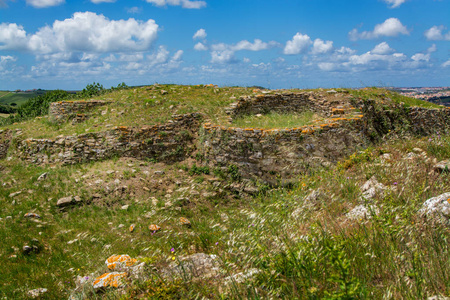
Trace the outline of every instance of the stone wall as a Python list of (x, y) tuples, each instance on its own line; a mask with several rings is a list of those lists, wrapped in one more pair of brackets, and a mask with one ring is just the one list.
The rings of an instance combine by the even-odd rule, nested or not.
[(195, 148), (195, 140), (199, 125), (200, 114), (177, 115), (173, 116), (173, 120), (165, 124), (135, 128), (121, 126), (108, 131), (61, 137), (54, 139), (28, 139), (21, 141), (18, 145), (17, 153), (21, 159), (34, 163), (54, 163), (71, 164), (102, 160), (118, 156), (133, 157), (141, 159), (156, 159), (160, 161), (171, 162), (182, 160), (185, 156)]
[[(221, 166), (225, 168), (230, 165), (238, 166), (241, 177), (258, 179), (266, 183), (277, 184), (281, 181), (296, 180), (296, 176), (318, 165), (328, 165), (376, 142), (392, 131), (398, 135), (409, 134), (432, 134), (438, 131), (447, 133), (450, 129), (450, 109), (428, 109), (417, 107), (410, 108), (394, 104), (384, 105), (372, 100), (365, 101), (353, 99), (349, 96), (340, 97), (336, 100), (327, 100), (305, 93), (298, 94), (264, 95), (241, 99), (227, 110), (234, 119), (245, 114), (266, 113), (270, 111), (287, 111), (291, 104), (294, 112), (312, 110), (323, 116), (330, 116), (324, 124), (287, 129), (265, 130), (254, 128), (238, 128), (219, 126), (208, 123), (204, 124), (201, 137), (202, 150), (207, 161), (213, 166)], [(354, 114), (355, 106), (363, 113)], [(336, 119), (337, 114), (343, 115)]]
[(10, 144), (12, 136), (11, 131), (9, 130), (0, 130), (0, 159), (2, 159), (6, 158), (7, 154)]
[(284, 182), (296, 181), (296, 176), (311, 168), (321, 165), (325, 166), (336, 162), (340, 159), (351, 154), (357, 149), (367, 147), (369, 142), (362, 133), (363, 122), (360, 116), (352, 118), (338, 118), (332, 119), (332, 123), (322, 124), (318, 126), (305, 126), (290, 129), (268, 130), (249, 128), (237, 128), (212, 125), (208, 123), (204, 124), (201, 136), (201, 143), (204, 156), (210, 163), (212, 167), (233, 165), (238, 166), (241, 177), (250, 178), (272, 184), (279, 184), (280, 179)]
[[(232, 104), (226, 111), (230, 115), (232, 119), (245, 115), (267, 114), (269, 112), (287, 113), (288, 112), (301, 113), (307, 111), (312, 111), (322, 116), (327, 117), (346, 113), (354, 109), (349, 100), (352, 97), (344, 93), (330, 93), (326, 99), (323, 95), (316, 94), (312, 92), (305, 92), (303, 93), (264, 94), (262, 94), (255, 96), (242, 96), (237, 102)], [(339, 100), (336, 96), (339, 96)]]
[(50, 103), (49, 112), (50, 119), (56, 122), (63, 122), (69, 119), (73, 119), (77, 121), (84, 121), (88, 116), (84, 113), (96, 107), (103, 106), (111, 102), (97, 100), (91, 100), (87, 101), (62, 101)]

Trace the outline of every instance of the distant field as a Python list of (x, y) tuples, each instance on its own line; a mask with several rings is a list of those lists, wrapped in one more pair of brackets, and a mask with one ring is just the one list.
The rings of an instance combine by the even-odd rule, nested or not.
[(27, 100), (31, 98), (45, 93), (47, 91), (26, 92), (18, 92), (18, 93), (6, 91), (0, 91), (0, 104), (10, 105), (10, 103), (16, 103), (18, 107), (19, 106), (20, 106), (26, 102)]

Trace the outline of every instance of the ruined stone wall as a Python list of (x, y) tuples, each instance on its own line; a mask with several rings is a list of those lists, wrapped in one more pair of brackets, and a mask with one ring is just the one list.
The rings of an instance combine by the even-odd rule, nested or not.
[(50, 119), (56, 122), (63, 122), (69, 119), (73, 119), (82, 121), (87, 118), (86, 112), (96, 107), (103, 106), (111, 102), (96, 100), (91, 100), (87, 101), (62, 101), (50, 103), (49, 112)]
[[(233, 119), (245, 115), (267, 114), (269, 112), (285, 113), (290, 112), (301, 113), (307, 111), (312, 111), (323, 116), (328, 116), (342, 114), (354, 109), (350, 103), (351, 96), (347, 95), (343, 97), (342, 93), (339, 93), (341, 100), (333, 99), (334, 94), (329, 94), (329, 98), (325, 99), (324, 96), (315, 94), (312, 92), (307, 92), (303, 93), (264, 94), (254, 96), (242, 96), (237, 102), (232, 104), (226, 111)], [(348, 101), (342, 101), (342, 98), (346, 99)]]
[(2, 159), (6, 158), (7, 154), (10, 144), (12, 136), (11, 131), (9, 130), (0, 130), (0, 159)]
[(296, 181), (296, 175), (303, 173), (308, 169), (322, 165), (329, 165), (361, 148), (367, 147), (368, 141), (362, 133), (363, 122), (361, 118), (334, 118), (332, 123), (322, 124), (318, 126), (303, 126), (298, 128), (265, 130), (250, 128), (237, 128), (212, 125), (208, 123), (204, 124), (200, 140), (204, 156), (212, 166), (225, 166), (234, 165), (238, 167), (241, 176), (245, 178), (251, 178), (271, 184), (278, 184), (281, 179), (287, 183), (286, 179)]
[(27, 139), (20, 142), (17, 151), (19, 157), (23, 160), (38, 164), (47, 163), (54, 163), (71, 164), (102, 160), (114, 157), (133, 157), (141, 159), (155, 159), (168, 162), (182, 160), (195, 146), (194, 140), (198, 130), (200, 114), (188, 114), (174, 116), (172, 121), (165, 124), (136, 128), (121, 126), (108, 131), (70, 136), (53, 139)]
[[(280, 179), (290, 178), (295, 181), (295, 176), (319, 165), (327, 165), (345, 157), (378, 141), (393, 130), (398, 134), (433, 134), (437, 131), (446, 132), (450, 131), (450, 109), (429, 109), (416, 107), (409, 108), (393, 104), (382, 106), (375, 101), (355, 101), (349, 96), (336, 101), (317, 98), (305, 93), (300, 94), (262, 95), (251, 98), (244, 98), (229, 108), (229, 114), (234, 117), (246, 114), (266, 113), (273, 110), (284, 111), (292, 104), (296, 112), (311, 110), (318, 112), (323, 116), (335, 116), (342, 113), (340, 118), (328, 118), (328, 123), (318, 125), (287, 129), (277, 129), (265, 130), (254, 128), (238, 128), (219, 126), (208, 123), (204, 124), (201, 141), (204, 156), (211, 165), (219, 165), (223, 166), (236, 165), (241, 175), (246, 178), (254, 178), (267, 183), (277, 184)], [(353, 114), (353, 105), (364, 113)]]

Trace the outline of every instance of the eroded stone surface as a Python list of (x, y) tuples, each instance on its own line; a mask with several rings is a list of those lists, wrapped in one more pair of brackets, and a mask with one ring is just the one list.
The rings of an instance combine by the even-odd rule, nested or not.
[(448, 225), (450, 225), (450, 192), (431, 198), (426, 200), (419, 211), (419, 215), (423, 216), (432, 221)]
[(111, 255), (105, 262), (105, 263), (110, 270), (124, 270), (129, 269), (134, 266), (137, 262), (137, 259), (132, 258), (128, 255)]
[(359, 205), (355, 207), (351, 210), (351, 211), (346, 214), (347, 218), (354, 220), (360, 220), (371, 219), (371, 218), (379, 213), (379, 210), (376, 206), (372, 205), (367, 206), (363, 205)]
[(179, 257), (177, 262), (173, 262), (166, 268), (161, 271), (162, 276), (168, 279), (179, 278), (189, 279), (198, 278), (206, 279), (207, 278), (212, 278), (220, 275), (221, 271), (219, 267), (219, 263), (218, 259), (216, 255), (210, 255), (203, 253), (198, 253), (187, 256)]
[(98, 277), (94, 280), (93, 285), (94, 289), (99, 289), (111, 287), (116, 288), (121, 288), (126, 286), (126, 282), (125, 281), (128, 275), (126, 272), (118, 273), (120, 272), (113, 272), (111, 273), (106, 273)]

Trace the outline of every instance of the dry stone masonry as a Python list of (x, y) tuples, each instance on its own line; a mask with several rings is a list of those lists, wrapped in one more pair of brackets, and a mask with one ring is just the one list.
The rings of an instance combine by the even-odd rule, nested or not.
[[(54, 139), (35, 139), (17, 140), (15, 150), (17, 155), (25, 161), (39, 164), (48, 163), (74, 164), (107, 159), (121, 156), (170, 162), (182, 160), (197, 147), (211, 166), (228, 169), (233, 165), (241, 177), (255, 179), (271, 184), (288, 183), (287, 179), (295, 180), (295, 176), (320, 165), (327, 166), (358, 150), (363, 149), (393, 131), (396, 135), (413, 134), (425, 135), (448, 131), (450, 127), (450, 109), (429, 109), (418, 107), (407, 107), (402, 104), (395, 104), (389, 98), (381, 101), (357, 99), (347, 92), (337, 92), (332, 90), (327, 92), (311, 92), (267, 94), (243, 97), (226, 109), (231, 122), (235, 119), (248, 115), (266, 114), (270, 112), (293, 113), (314, 112), (318, 119), (305, 126), (279, 129), (237, 128), (229, 124), (221, 124), (201, 123), (202, 115), (195, 113), (173, 116), (173, 120), (163, 124), (136, 128), (121, 126), (107, 131), (69, 136), (60, 136)], [(107, 104), (103, 101), (69, 101), (52, 103), (49, 114), (58, 122), (73, 118), (83, 120), (79, 115), (95, 107)], [(12, 137), (11, 131), (3, 130), (0, 134), (0, 159), (6, 156)]]
[(136, 128), (121, 126), (107, 131), (70, 136), (61, 136), (54, 139), (26, 139), (18, 144), (18, 154), (21, 159), (34, 163), (53, 163), (72, 164), (89, 162), (124, 156), (145, 159), (153, 158), (167, 162), (181, 160), (194, 146), (194, 136), (198, 130), (200, 114), (174, 115), (172, 121), (166, 124)]
[(88, 101), (64, 101), (54, 102), (50, 104), (49, 111), (50, 118), (55, 122), (59, 123), (67, 121), (68, 119), (72, 119), (76, 122), (81, 122), (87, 119), (88, 115), (85, 113), (96, 107), (103, 106), (111, 103), (107, 101), (95, 100), (90, 100)]

